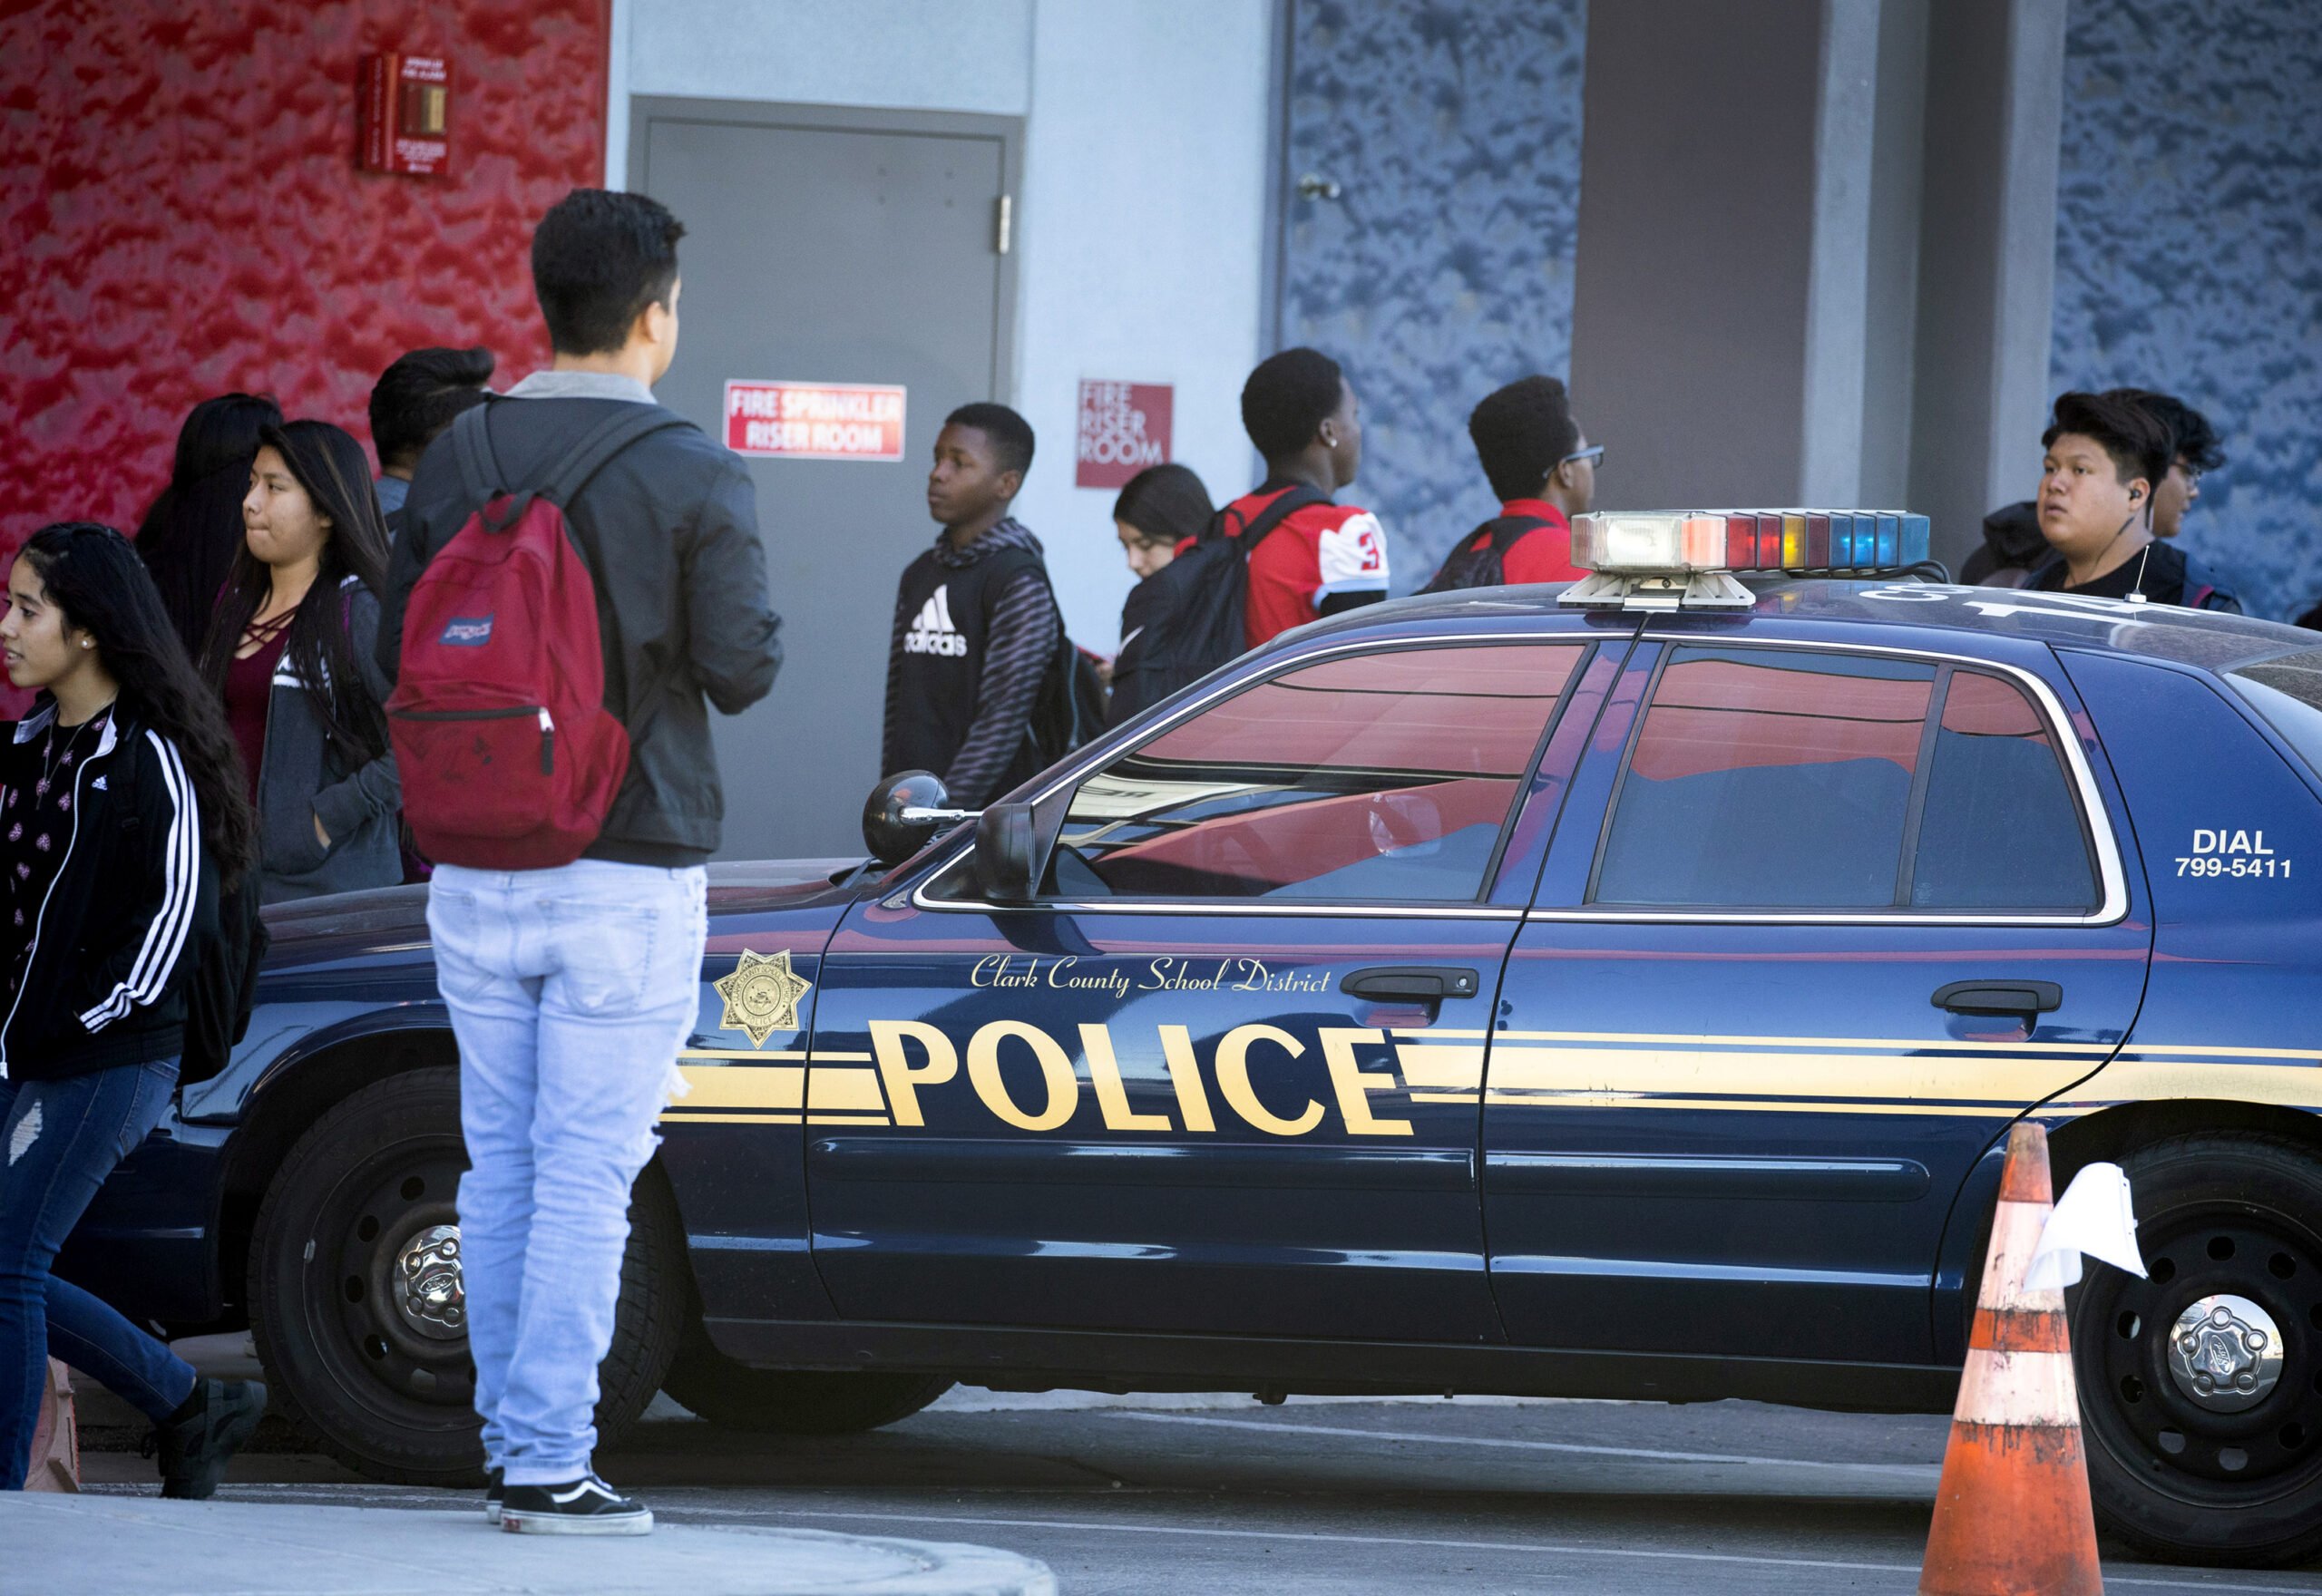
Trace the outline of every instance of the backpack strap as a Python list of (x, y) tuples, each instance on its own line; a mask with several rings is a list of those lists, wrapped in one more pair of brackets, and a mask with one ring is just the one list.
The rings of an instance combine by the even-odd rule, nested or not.
[(607, 418), (576, 444), (562, 467), (536, 492), (566, 510), (595, 474), (628, 447), (653, 433), (693, 424), (683, 417), (657, 405), (635, 407)]
[[(600, 470), (627, 447), (651, 433), (693, 424), (665, 408), (642, 404), (624, 407), (583, 435), (545, 484), (514, 495), (505, 516), (487, 519), (485, 525), (497, 531), (520, 521), (534, 497), (543, 497), (565, 510)], [(511, 491), (492, 448), (487, 416), (493, 406), (489, 402), (463, 413), (453, 423), (454, 452), (467, 496), (480, 512), (493, 499)]]
[(1502, 560), (1522, 538), (1533, 531), (1552, 525), (1546, 518), (1526, 515), (1498, 518), (1491, 535), (1492, 554)]
[[(1498, 517), (1465, 533), (1457, 540), (1434, 577), (1420, 591), (1424, 594), (1454, 591), (1475, 586), (1496, 585), (1505, 579), (1504, 562), (1507, 554), (1526, 534), (1553, 524), (1544, 517), (1526, 516)], [(1493, 579), (1487, 583), (1472, 579), (1480, 569), (1490, 572)]]
[[(1332, 502), (1327, 496), (1303, 483), (1293, 485), (1278, 495), (1266, 508), (1246, 523), (1234, 540), (1244, 562), (1253, 555), (1260, 542), (1292, 514), (1307, 506)], [(1224, 511), (1220, 511), (1212, 530), (1224, 536)]]
[(454, 456), (466, 500), (479, 510), (502, 491), (499, 466), (491, 448), (486, 422), (491, 401), (464, 410), (454, 422), (452, 431)]

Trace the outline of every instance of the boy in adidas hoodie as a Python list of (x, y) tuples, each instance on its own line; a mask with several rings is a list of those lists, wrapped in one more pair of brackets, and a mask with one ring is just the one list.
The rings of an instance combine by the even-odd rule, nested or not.
[(1008, 513), (1034, 455), (1034, 432), (1020, 414), (1000, 404), (973, 403), (951, 412), (937, 440), (926, 494), (931, 514), (945, 530), (903, 572), (899, 587), (888, 666), (883, 747), (883, 772), (925, 769), (941, 777), (953, 803), (977, 810), (1036, 774), (1045, 764), (1030, 731), (1030, 716), (1061, 633), (1061, 619), (1049, 587), (1039, 540)]
[[(1327, 498), (1356, 480), (1362, 443), (1357, 397), (1334, 359), (1303, 346), (1281, 351), (1260, 364), (1246, 381), (1241, 401), (1245, 430), (1267, 465), (1267, 481), (1222, 511), (1226, 535), (1238, 536), (1282, 495), (1302, 486)], [(1356, 507), (1322, 502), (1304, 504), (1283, 518), (1249, 555), (1244, 645), (1252, 649), (1295, 626), (1387, 597), (1389, 571), (1382, 530), (1374, 514)]]

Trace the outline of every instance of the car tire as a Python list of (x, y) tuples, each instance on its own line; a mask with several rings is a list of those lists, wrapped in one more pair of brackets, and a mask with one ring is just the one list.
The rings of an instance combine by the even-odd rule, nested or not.
[[(467, 1163), (461, 1134), (457, 1070), (436, 1067), (404, 1073), (363, 1087), (332, 1107), (294, 1144), (266, 1192), (254, 1231), (248, 1279), (252, 1328), (274, 1404), (338, 1461), (374, 1479), (402, 1484), (473, 1487), (485, 1483), (463, 1308), (395, 1291), (398, 1260), (447, 1226), (456, 1241), (456, 1183)], [(664, 1173), (649, 1164), (631, 1192), (630, 1226), (612, 1346), (599, 1372), (600, 1395), (595, 1416), (600, 1447), (611, 1444), (649, 1405), (681, 1341), (690, 1296), (681, 1223)]]
[(717, 1350), (697, 1317), (662, 1387), (672, 1398), (714, 1426), (733, 1431), (806, 1436), (854, 1434), (881, 1427), (916, 1413), (944, 1394), (954, 1383), (947, 1377), (904, 1374), (756, 1369)]
[[(2091, 1260), (2085, 1280), (2070, 1293), (2075, 1377), (2082, 1404), (2092, 1495), (2101, 1527), (2150, 1556), (2170, 1562), (2252, 1567), (2298, 1563), (2322, 1552), (2322, 1156), (2288, 1139), (2247, 1134), (2184, 1137), (2154, 1143), (2125, 1156), (2149, 1280)], [(2275, 1330), (2255, 1329), (2279, 1352), (2278, 1378), (2249, 1392), (2219, 1388), (2202, 1363), (2171, 1365), (2171, 1349), (2190, 1305), (2221, 1295), (2254, 1303)], [(2228, 1323), (2235, 1348), (2249, 1333)]]

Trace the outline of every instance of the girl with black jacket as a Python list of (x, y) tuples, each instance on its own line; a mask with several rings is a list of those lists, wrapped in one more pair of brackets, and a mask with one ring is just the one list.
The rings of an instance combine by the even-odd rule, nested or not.
[(56, 1252), (110, 1172), (158, 1123), (174, 1091), (195, 966), (216, 941), (220, 889), (252, 863), (252, 825), (237, 758), (214, 700), (193, 673), (151, 579), (127, 540), (112, 528), (83, 522), (47, 526), (30, 538), (10, 570), (0, 649), (14, 685), (41, 691), (32, 714), (0, 739), (0, 974), (5, 974), (5, 1010), (0, 1020), (0, 1489), (21, 1489), (51, 1348), (146, 1412), (156, 1422), (166, 1496), (206, 1497), (264, 1410), (262, 1385), (207, 1380), (99, 1299), (49, 1274)]
[(1148, 676), (1155, 659), (1166, 659), (1164, 641), (1149, 631), (1163, 618), (1154, 577), (1171, 563), (1180, 544), (1198, 537), (1210, 524), (1215, 513), (1205, 484), (1191, 469), (1175, 462), (1146, 468), (1125, 483), (1113, 509), (1116, 528), (1130, 569), (1140, 580), (1126, 599), (1121, 617), (1121, 643), (1106, 679), (1110, 689), (1107, 724), (1115, 727), (1166, 694)]
[(375, 659), (379, 590), (389, 549), (362, 446), (328, 422), (298, 421), (262, 429), (243, 507), (246, 538), (220, 597), (200, 656), (200, 673), (225, 705), (229, 729), (242, 754), (259, 826), (261, 900), (270, 902), (398, 883), (403, 880), (400, 788), (382, 706), (390, 687)]

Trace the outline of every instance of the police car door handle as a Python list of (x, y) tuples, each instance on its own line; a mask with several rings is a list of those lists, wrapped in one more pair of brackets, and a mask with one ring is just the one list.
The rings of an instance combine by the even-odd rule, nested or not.
[(2019, 1016), (2026, 1018), (2057, 1009), (2063, 1001), (2061, 986), (2052, 981), (1984, 980), (1956, 981), (1941, 987), (1932, 995), (1931, 1005), (1956, 1014), (1984, 1016)]
[(1479, 978), (1477, 969), (1437, 967), (1375, 967), (1352, 971), (1342, 978), (1339, 988), (1347, 995), (1366, 998), (1437, 1001), (1449, 998), (1472, 998), (1479, 990)]

